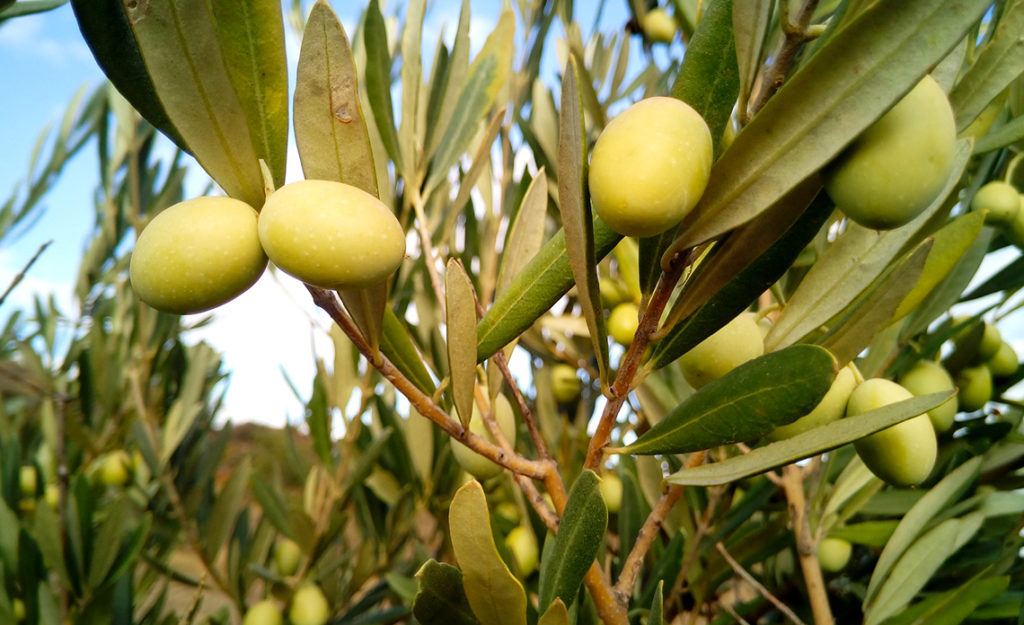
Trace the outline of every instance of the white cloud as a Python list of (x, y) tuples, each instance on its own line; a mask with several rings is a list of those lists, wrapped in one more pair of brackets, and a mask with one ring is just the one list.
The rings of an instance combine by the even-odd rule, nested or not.
[(80, 36), (59, 38), (49, 35), (56, 29), (61, 28), (57, 23), (57, 17), (50, 12), (19, 17), (9, 21), (0, 29), (0, 48), (7, 48), (27, 56), (32, 56), (54, 66), (63, 67), (69, 64), (92, 59), (91, 53)]

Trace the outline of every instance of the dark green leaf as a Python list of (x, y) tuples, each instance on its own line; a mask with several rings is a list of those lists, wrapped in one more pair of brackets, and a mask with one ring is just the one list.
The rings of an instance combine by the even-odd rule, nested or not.
[(378, 0), (371, 0), (366, 12), (363, 34), (366, 56), (365, 76), (367, 97), (382, 141), (388, 154), (395, 164), (397, 171), (403, 171), (401, 150), (399, 146), (391, 97), (391, 60), (388, 46), (386, 25), (381, 13)]
[(663, 590), (664, 580), (659, 580), (652, 603), (647, 623), (647, 625), (663, 625), (664, 621), (663, 594)]
[[(501, 293), (477, 326), (477, 361), (481, 362), (502, 348), (525, 331), (574, 285), (574, 281), (567, 255), (564, 231), (559, 231), (544, 246), (541, 250), (518, 274), (505, 292)], [(610, 252), (622, 237), (597, 218), (593, 225), (595, 258), (600, 261)]]
[(600, 491), (600, 479), (593, 471), (585, 470), (572, 486), (558, 532), (553, 538), (554, 542), (550, 549), (546, 548), (540, 570), (539, 591), (539, 611), (545, 612), (556, 598), (561, 599), (568, 607), (573, 603), (587, 571), (593, 563), (604, 541), (608, 518), (607, 508)]
[(370, 286), (361, 288), (357, 287), (337, 290), (338, 294), (356, 325), (374, 353), (380, 348), (383, 329), (383, 319), (387, 306), (388, 282), (384, 281)]
[(268, 483), (264, 477), (257, 473), (251, 476), (251, 485), (253, 494), (258, 502), (265, 518), (279, 531), (286, 536), (293, 537), (292, 529), (288, 517), (287, 505), (278, 489)]
[(951, 391), (917, 397), (883, 407), (857, 416), (845, 418), (824, 426), (818, 427), (788, 439), (757, 448), (748, 453), (717, 462), (679, 471), (669, 477), (668, 481), (674, 484), (708, 486), (730, 483), (831, 450), (923, 413), (940, 404), (952, 395)]
[(251, 464), (249, 458), (245, 457), (237, 468), (232, 472), (231, 476), (216, 498), (216, 502), (204, 529), (202, 538), (204, 551), (211, 562), (215, 559), (221, 548), (226, 548), (228, 539), (234, 529), (236, 521), (242, 509), (243, 500), (251, 476)]
[(294, 99), (294, 124), (296, 141), (305, 178), (340, 181), (355, 186), (377, 197), (377, 183), (369, 140), (358, 97), (358, 75), (346, 34), (336, 15), (324, 0), (318, 0), (311, 12), (304, 32), (297, 71)]
[(721, 445), (757, 439), (778, 426), (788, 424), (811, 411), (828, 390), (838, 370), (834, 357), (820, 346), (796, 345), (780, 351), (767, 354), (741, 365), (721, 378), (708, 384), (692, 395), (632, 444), (624, 448), (608, 449), (614, 453), (651, 454), (692, 452)]
[(433, 393), (436, 386), (420, 355), (401, 321), (391, 309), (387, 308), (384, 315), (381, 342), (381, 350), (398, 369), (416, 385), (418, 389), (429, 395)]
[(586, 165), (585, 148), (585, 133), (582, 104), (579, 88), (579, 71), (576, 58), (571, 55), (563, 73), (558, 158), (559, 207), (561, 212), (567, 252), (580, 303), (597, 359), (602, 382), (606, 382), (609, 372), (607, 330), (602, 310), (597, 274), (594, 244), (593, 222), (589, 202), (585, 201), (584, 182)]
[(969, 301), (1002, 291), (1017, 289), (1024, 285), (1024, 256), (1019, 256), (961, 298), (962, 301)]
[(93, 590), (97, 589), (103, 584), (111, 567), (114, 563), (121, 545), (125, 523), (129, 518), (129, 510), (125, 507), (125, 500), (119, 500), (109, 508), (109, 514), (95, 531), (92, 556), (88, 569), (88, 574), (86, 579), (87, 587)]
[(472, 611), (463, 590), (462, 574), (456, 567), (430, 559), (416, 573), (419, 589), (413, 603), (413, 614), (419, 622), (425, 625), (478, 625), (478, 621)]
[(1008, 576), (993, 577), (984, 577), (980, 575), (951, 590), (930, 596), (922, 601), (883, 621), (883, 625), (957, 625), (973, 615), (977, 608), (1000, 595), (1008, 587), (1010, 579)]

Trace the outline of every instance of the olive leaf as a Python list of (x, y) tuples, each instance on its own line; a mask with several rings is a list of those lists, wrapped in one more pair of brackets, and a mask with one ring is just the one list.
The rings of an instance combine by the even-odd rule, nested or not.
[(965, 583), (947, 591), (931, 595), (884, 621), (884, 625), (957, 625), (970, 617), (981, 617), (975, 612), (979, 607), (998, 597), (1009, 587), (1010, 576), (986, 577), (989, 571), (984, 571)]
[(391, 59), (388, 47), (386, 24), (381, 13), (378, 0), (372, 0), (366, 10), (363, 32), (364, 45), (366, 49), (366, 62), (364, 67), (367, 98), (384, 147), (394, 163), (397, 171), (403, 172), (402, 156), (395, 124), (393, 106), (391, 96)]
[(455, 407), (463, 426), (468, 428), (471, 421), (476, 377), (476, 317), (475, 297), (472, 284), (461, 263), (456, 259), (450, 259), (447, 264), (446, 277), (446, 319), (449, 372), (451, 380), (451, 391)]
[(471, 609), (463, 589), (463, 580), (461, 572), (456, 567), (430, 559), (418, 570), (415, 576), (418, 584), (418, 588), (413, 604), (413, 614), (419, 622), (425, 625), (477, 625), (479, 622)]

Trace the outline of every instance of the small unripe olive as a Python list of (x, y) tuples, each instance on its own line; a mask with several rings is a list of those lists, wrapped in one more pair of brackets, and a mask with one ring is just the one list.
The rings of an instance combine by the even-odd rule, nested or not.
[(719, 378), (738, 366), (764, 354), (764, 343), (760, 329), (753, 315), (748, 313), (742, 313), (681, 357), (679, 363), (685, 378), (691, 386), (698, 389)]
[[(484, 480), (499, 475), (502, 470), (501, 466), (478, 454), (455, 439), (451, 439), (451, 445), (452, 451), (459, 465), (468, 473), (480, 480)], [(516, 428), (514, 412), (509, 400), (502, 394), (497, 394), (492, 411), (502, 433), (510, 444), (514, 447), (516, 439)], [(473, 414), (469, 428), (471, 432), (483, 437), (493, 443), (494, 441), (477, 406), (474, 402)]]
[(995, 225), (1002, 225), (1009, 224), (1016, 215), (1020, 208), (1020, 195), (1014, 186), (1004, 181), (992, 181), (982, 186), (976, 193), (971, 203), (971, 209), (975, 211), (987, 211), (985, 222)]
[(956, 383), (959, 389), (959, 404), (961, 409), (966, 412), (971, 412), (982, 409), (992, 397), (993, 391), (993, 381), (991, 372), (988, 367), (983, 364), (962, 369), (956, 376)]
[(34, 497), (36, 493), (38, 485), (38, 473), (35, 467), (30, 465), (25, 465), (20, 468), (19, 477), (19, 483), (21, 494), (26, 497)]
[[(908, 486), (917, 484), (925, 480), (933, 469), (937, 455), (937, 442), (935, 432), (927, 413), (909, 419), (854, 442), (857, 453), (868, 468), (880, 479), (897, 486)], [(853, 390), (847, 405), (847, 416), (853, 416), (913, 397), (910, 392), (895, 382), (880, 378), (873, 378), (864, 381)]]
[[(955, 385), (952, 378), (943, 366), (933, 361), (927, 360), (920, 360), (900, 377), (899, 383), (915, 396), (920, 396), (954, 389)], [(937, 433), (946, 432), (952, 425), (958, 409), (958, 399), (956, 395), (927, 412)]]
[(123, 450), (117, 450), (107, 454), (100, 467), (99, 476), (102, 483), (112, 487), (119, 488), (124, 486), (128, 481), (130, 477), (131, 457)]
[(493, 511), (496, 517), (511, 524), (518, 524), (520, 519), (520, 511), (518, 506), (512, 501), (505, 501), (498, 504)]
[(925, 76), (908, 94), (864, 132), (824, 170), (827, 192), (836, 205), (852, 220), (866, 227), (878, 229), (891, 229), (909, 222), (927, 208), (944, 187), (951, 173), (956, 135), (954, 116), (948, 100), (940, 85), (930, 76)]
[(787, 425), (777, 427), (767, 435), (769, 439), (775, 441), (786, 439), (819, 426), (825, 425), (841, 418), (845, 413), (848, 398), (857, 384), (856, 377), (851, 364), (839, 370), (829, 389), (815, 408), (808, 414)]
[(283, 617), (280, 610), (272, 599), (264, 599), (252, 605), (246, 612), (242, 621), (242, 625), (282, 625), (283, 621)]
[(642, 25), (645, 36), (653, 42), (666, 43), (670, 43), (676, 35), (677, 27), (675, 20), (662, 8), (656, 8), (648, 11), (643, 18)]
[(329, 605), (321, 589), (314, 584), (306, 584), (297, 589), (292, 598), (291, 606), (289, 610), (289, 619), (293, 625), (324, 625), (330, 617), (330, 610)]
[(669, 97), (652, 97), (637, 102), (609, 122), (597, 140), (592, 153), (588, 181), (593, 207), (599, 217), (617, 232), (632, 236), (651, 236), (663, 232), (679, 223), (697, 203), (707, 185), (712, 159), (712, 142), (710, 132), (703, 118), (690, 106), (678, 99)]
[(130, 276), (132, 288), (141, 300), (158, 310), (179, 314), (193, 313), (211, 309), (236, 297), (254, 284), (266, 267), (267, 261), (257, 234), (257, 213), (252, 207), (242, 201), (226, 197), (202, 197), (175, 204), (156, 215), (139, 235), (130, 262)]
[(1021, 204), (1016, 213), (1010, 221), (1003, 226), (1003, 233), (1010, 242), (1018, 248), (1024, 250), (1024, 195), (1020, 196)]
[(302, 557), (302, 549), (295, 541), (285, 538), (278, 543), (275, 549), (274, 556), (275, 567), (279, 575), (286, 577), (293, 575), (297, 570)]
[(577, 370), (573, 367), (564, 363), (557, 363), (551, 369), (551, 384), (552, 392), (556, 401), (560, 403), (569, 403), (574, 401), (579, 398), (582, 388), (582, 383), (577, 374)]
[(1015, 351), (1011, 345), (1004, 341), (1001, 344), (995, 355), (986, 362), (993, 376), (998, 377), (1007, 377), (1016, 373), (1018, 366), (1018, 357)]
[(14, 598), (12, 601), (12, 615), (16, 622), (22, 622), (26, 616), (26, 608), (24, 602), (19, 598)]
[(637, 305), (631, 302), (627, 302), (617, 305), (612, 311), (608, 320), (608, 330), (610, 335), (615, 341), (624, 346), (629, 346), (634, 338), (639, 322), (638, 316), (639, 312)]
[(405, 255), (405, 233), (392, 211), (376, 197), (356, 187), (338, 182), (318, 180), (304, 180), (283, 186), (268, 197), (259, 217), (259, 238), (270, 259), (284, 271), (311, 285), (332, 289), (366, 287), (382, 282), (398, 268)]
[(817, 553), (820, 566), (823, 571), (835, 573), (840, 571), (845, 568), (849, 561), (852, 553), (852, 544), (845, 539), (832, 537), (826, 537), (818, 545)]
[(980, 360), (987, 360), (995, 356), (1003, 342), (999, 328), (993, 324), (983, 322), (983, 332), (981, 340), (978, 347), (978, 351), (977, 355)]
[(49, 484), (45, 486), (44, 495), (44, 500), (52, 509), (56, 510), (59, 505), (59, 487), (55, 484)]
[(519, 525), (511, 530), (505, 539), (506, 546), (514, 558), (520, 575), (525, 578), (536, 570), (539, 558), (539, 549), (537, 539), (531, 528), (524, 525)]
[(600, 491), (606, 505), (608, 512), (612, 514), (618, 513), (621, 507), (623, 488), (622, 482), (618, 475), (613, 472), (608, 472), (603, 475), (599, 484)]

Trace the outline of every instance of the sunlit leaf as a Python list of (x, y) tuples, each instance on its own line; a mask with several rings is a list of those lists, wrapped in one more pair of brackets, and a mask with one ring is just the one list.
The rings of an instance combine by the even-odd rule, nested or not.
[(918, 603), (883, 621), (883, 625), (957, 625), (970, 617), (981, 618), (976, 612), (977, 608), (1002, 594), (1008, 587), (1010, 580), (1009, 576), (991, 577), (984, 577), (984, 572), (966, 583), (947, 591), (929, 596)]
[(543, 246), (544, 232), (548, 198), (548, 188), (546, 172), (542, 166), (533, 178), (523, 198), (515, 218), (511, 225), (505, 249), (503, 250), (497, 290), (498, 294), (505, 291), (520, 272), (537, 254)]
[(432, 394), (436, 386), (420, 355), (412, 341), (404, 325), (389, 307), (384, 313), (381, 343), (381, 349), (391, 362), (423, 392), (428, 394)]
[(557, 598), (550, 605), (546, 611), (538, 621), (538, 625), (570, 625), (570, 619), (568, 611), (561, 599)]
[(449, 372), (453, 400), (460, 419), (464, 427), (469, 427), (474, 399), (474, 388), (476, 380), (476, 314), (475, 297), (472, 283), (458, 259), (451, 259), (448, 263), (445, 277), (446, 287), (446, 319)]

